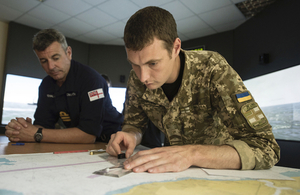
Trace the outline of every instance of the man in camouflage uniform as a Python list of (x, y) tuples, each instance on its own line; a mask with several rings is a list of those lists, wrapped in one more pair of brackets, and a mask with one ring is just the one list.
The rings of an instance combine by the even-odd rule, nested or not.
[[(129, 76), (127, 96), (125, 104), (125, 116), (122, 131), (113, 135), (107, 147), (107, 152), (112, 155), (120, 154), (122, 150), (126, 149), (126, 155), (125, 168), (138, 172), (148, 171), (153, 173), (162, 172), (182, 171), (193, 165), (208, 168), (231, 169), (265, 169), (270, 168), (278, 162), (280, 154), (280, 149), (273, 136), (272, 129), (265, 116), (238, 75), (219, 53), (208, 51), (185, 51), (181, 49), (181, 42), (177, 34), (175, 20), (169, 12), (157, 7), (147, 7), (135, 13), (127, 22), (124, 33), (124, 38), (128, 60), (133, 68)], [(165, 134), (168, 147), (161, 147), (139, 152), (131, 157), (134, 149), (141, 141), (142, 130), (149, 120)]]

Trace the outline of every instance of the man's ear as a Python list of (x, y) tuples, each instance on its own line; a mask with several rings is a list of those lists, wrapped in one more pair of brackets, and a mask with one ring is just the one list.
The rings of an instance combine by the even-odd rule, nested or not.
[(70, 61), (72, 58), (72, 49), (69, 45), (66, 52), (68, 58), (69, 58)]
[(173, 49), (175, 56), (179, 55), (179, 53), (181, 49), (181, 40), (178, 38), (176, 38), (174, 42), (174, 45)]

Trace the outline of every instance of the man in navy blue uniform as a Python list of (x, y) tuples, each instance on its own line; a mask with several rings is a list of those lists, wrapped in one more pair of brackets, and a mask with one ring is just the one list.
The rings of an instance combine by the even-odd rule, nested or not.
[(44, 78), (39, 88), (39, 98), (36, 111), (34, 116), (35, 120), (33, 124), (30, 118), (20, 118), (12, 119), (6, 127), (6, 135), (10, 141), (39, 142), (79, 143), (93, 143), (97, 140), (106, 142), (110, 139), (110, 135), (120, 130), (123, 117), (113, 106), (108, 91), (108, 86), (106, 80), (97, 72), (93, 69), (89, 67), (72, 60), (72, 48), (68, 46), (64, 35), (56, 30), (52, 29), (46, 29), (37, 33), (33, 39), (33, 48), (43, 68), (49, 76)]

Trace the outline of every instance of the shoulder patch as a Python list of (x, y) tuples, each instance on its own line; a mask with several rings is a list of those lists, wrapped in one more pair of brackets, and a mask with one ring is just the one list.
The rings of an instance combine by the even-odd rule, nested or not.
[(88, 94), (90, 101), (92, 101), (103, 98), (105, 97), (103, 91), (103, 90), (104, 89), (101, 88), (88, 92)]
[(248, 91), (242, 93), (236, 94), (236, 97), (238, 101), (238, 102), (242, 103), (240, 102), (244, 102), (252, 99), (252, 97), (249, 93)]
[(266, 117), (256, 102), (251, 102), (246, 104), (241, 107), (241, 112), (243, 116), (244, 116), (251, 128), (255, 129), (256, 130), (261, 128), (269, 124), (267, 119)]

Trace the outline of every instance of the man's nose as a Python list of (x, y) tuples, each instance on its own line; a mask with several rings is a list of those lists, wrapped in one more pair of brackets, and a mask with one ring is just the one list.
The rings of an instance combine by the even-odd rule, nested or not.
[(55, 68), (55, 64), (54, 61), (50, 60), (49, 62), (48, 60), (48, 68), (51, 70)]
[(144, 83), (149, 79), (149, 71), (148, 67), (141, 67), (140, 72), (140, 80), (143, 84)]

